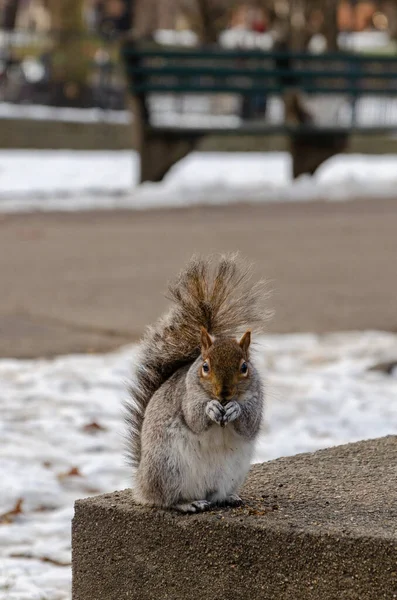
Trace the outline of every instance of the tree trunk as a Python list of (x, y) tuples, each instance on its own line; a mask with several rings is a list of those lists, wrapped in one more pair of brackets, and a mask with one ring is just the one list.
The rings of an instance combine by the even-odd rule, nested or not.
[(51, 58), (52, 70), (52, 78), (54, 94), (54, 102), (74, 106), (86, 105), (88, 92), (87, 78), (89, 70), (90, 57), (86, 49), (86, 39), (84, 39), (83, 6), (83, 0), (48, 0), (48, 7), (50, 11), (55, 40)]
[(135, 0), (133, 11), (133, 30), (137, 39), (144, 39), (151, 36), (157, 25), (157, 5), (156, 0)]
[(289, 49), (296, 51), (301, 51), (305, 49), (307, 40), (306, 11), (306, 4), (305, 0), (290, 0), (289, 28), (290, 32), (289, 37)]
[(217, 42), (218, 36), (218, 32), (215, 26), (213, 15), (211, 13), (210, 3), (206, 0), (196, 0), (199, 14), (201, 34), (200, 36), (202, 43), (207, 44), (213, 44)]
[(390, 35), (392, 39), (397, 40), (397, 6), (394, 0), (389, 0), (389, 2), (385, 3), (384, 8), (384, 12), (388, 19)]
[(327, 49), (329, 52), (338, 51), (338, 30), (337, 7), (337, 0), (326, 0), (324, 4), (324, 33), (327, 43)]
[(3, 16), (1, 20), (3, 29), (7, 31), (13, 31), (15, 28), (18, 11), (20, 0), (6, 0), (3, 10)]

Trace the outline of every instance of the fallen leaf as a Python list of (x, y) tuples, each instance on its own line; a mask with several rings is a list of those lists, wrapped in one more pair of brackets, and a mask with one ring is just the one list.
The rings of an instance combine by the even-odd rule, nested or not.
[(78, 467), (71, 467), (68, 471), (61, 473), (60, 472), (57, 476), (58, 480), (61, 481), (69, 477), (73, 477), (75, 476), (80, 477), (82, 476), (80, 471)]
[(40, 505), (34, 509), (34, 512), (48, 512), (54, 510), (54, 506)]
[(397, 366), (397, 361), (395, 360), (391, 360), (393, 361), (384, 362), (376, 364), (368, 368), (369, 371), (375, 371), (382, 372), (388, 375), (392, 375), (393, 371)]
[(13, 553), (9, 556), (15, 558), (21, 558), (39, 560), (42, 562), (50, 563), (56, 566), (70, 566), (72, 562), (62, 562), (47, 556), (36, 556), (29, 553)]
[(19, 498), (16, 502), (14, 508), (7, 512), (1, 515), (0, 516), (0, 524), (7, 524), (12, 523), (17, 516), (23, 513), (22, 508), (23, 499)]
[(106, 431), (106, 428), (95, 421), (92, 422), (82, 427), (83, 431), (91, 433), (95, 433), (99, 431)]

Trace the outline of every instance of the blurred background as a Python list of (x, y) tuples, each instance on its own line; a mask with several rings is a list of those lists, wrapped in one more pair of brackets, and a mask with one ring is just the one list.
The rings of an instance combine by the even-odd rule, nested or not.
[(68, 0), (64, 2), (53, 0), (1, 0), (0, 81), (0, 100), (17, 104), (42, 104), (53, 106), (96, 107), (119, 110), (125, 108), (124, 84), (118, 69), (118, 41), (131, 31), (140, 39), (153, 39), (161, 44), (189, 46), (218, 43), (223, 47), (270, 49), (283, 43), (283, 47), (320, 52), (339, 48), (393, 54), (396, 50), (397, 26), (397, 8), (394, 0), (255, 0), (251, 2), (220, 0), (149, 0)]
[[(397, 25), (397, 8), (394, 0), (254, 0), (250, 2), (221, 0), (72, 0), (61, 2), (54, 0), (1, 0), (0, 71), (0, 119), (13, 118), (13, 134), (7, 132), (7, 123), (1, 122), (0, 147), (47, 147), (106, 148), (105, 136), (111, 148), (130, 148), (134, 141), (126, 127), (131, 118), (127, 106), (126, 85), (119, 59), (120, 42), (129, 37), (146, 42), (151, 40), (165, 46), (196, 47), (203, 44), (232, 49), (255, 49), (269, 51), (301, 50), (316, 54), (338, 50), (393, 56), (396, 51)], [(166, 102), (154, 94), (151, 105), (158, 103), (172, 113), (194, 113), (198, 118), (210, 115), (219, 117), (213, 122), (218, 125), (235, 115), (252, 118), (266, 114), (269, 121), (277, 122), (281, 108), (276, 98), (257, 97), (245, 103), (235, 94), (220, 94), (210, 99), (181, 95)], [(44, 136), (36, 133), (24, 122), (24, 128), (18, 127), (17, 118), (38, 117), (56, 120), (72, 119), (73, 113), (51, 110), (38, 112), (37, 106), (100, 109), (96, 113), (74, 114), (74, 118), (84, 122), (95, 120), (107, 123), (106, 135), (100, 127), (82, 130), (75, 136), (63, 126), (61, 133), (53, 123)], [(257, 149), (262, 146), (257, 139), (238, 140), (205, 141), (205, 148)], [(365, 109), (367, 114), (395, 111), (392, 100), (375, 99)]]
[[(397, 432), (397, 234), (397, 1), (385, 0), (0, 0), (0, 477), (0, 598), (7, 600), (67, 600), (71, 599), (70, 526), (74, 499), (129, 486), (131, 473), (123, 458), (122, 403), (142, 332), (168, 307), (163, 290), (191, 255), (238, 251), (254, 264), (254, 276), (269, 279), (270, 307), (275, 313), (258, 345), (258, 367), (266, 380), (267, 402), (264, 429), (255, 458), (256, 462), (353, 441)], [(125, 63), (141, 47), (157, 52), (189, 52), (194, 59), (208, 53), (198, 67), (219, 68), (210, 53), (230, 52), (238, 73), (229, 78), (233, 90), (208, 93), (199, 87), (225, 84), (220, 76), (198, 77), (189, 60), (183, 66), (185, 80), (197, 88), (192, 92), (159, 89), (164, 80), (163, 69), (182, 66), (153, 54), (129, 71)], [(345, 93), (310, 94), (296, 81), (296, 70), (315, 64), (317, 85), (325, 85), (331, 68), (345, 69), (334, 86), (356, 86)], [(246, 69), (281, 69), (281, 89), (248, 94)], [(147, 83), (157, 89), (132, 95), (126, 75), (153, 68)], [(299, 135), (288, 129), (288, 103), (282, 87), (300, 89), (291, 105)], [(289, 52), (300, 54), (290, 65)], [(308, 158), (317, 160), (317, 168), (308, 165)]]

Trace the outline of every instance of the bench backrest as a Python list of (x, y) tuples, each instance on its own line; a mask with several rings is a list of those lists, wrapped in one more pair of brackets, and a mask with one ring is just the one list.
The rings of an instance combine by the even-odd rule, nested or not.
[[(378, 125), (385, 129), (397, 128), (397, 56), (384, 56), (366, 55), (341, 52), (316, 55), (300, 52), (287, 52), (251, 50), (229, 50), (217, 47), (211, 48), (174, 48), (126, 43), (122, 49), (122, 55), (132, 95), (144, 97), (164, 93), (185, 95), (198, 94), (237, 94), (245, 98), (281, 96), (289, 89), (296, 89), (310, 97), (319, 96), (347, 100), (354, 103), (364, 98), (374, 97), (378, 103), (371, 114), (379, 117), (372, 123), (361, 123), (361, 127)], [(385, 110), (384, 101), (393, 103), (392, 109)], [(345, 117), (344, 127), (352, 126)], [(351, 119), (359, 129), (354, 114)]]
[(133, 92), (137, 93), (158, 92), (162, 91), (188, 93), (204, 92), (209, 93), (228, 92), (249, 94), (264, 93), (280, 93), (287, 86), (295, 85), (307, 93), (333, 94), (337, 93), (356, 94), (397, 94), (397, 56), (374, 56), (344, 53), (331, 53), (318, 55), (299, 52), (265, 52), (256, 50), (194, 49), (169, 49), (162, 47), (147, 48), (126, 44), (121, 51)]

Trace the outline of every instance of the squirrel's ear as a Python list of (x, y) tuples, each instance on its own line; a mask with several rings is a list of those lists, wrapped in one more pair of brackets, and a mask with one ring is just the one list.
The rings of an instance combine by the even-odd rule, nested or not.
[(206, 354), (212, 345), (213, 341), (208, 332), (204, 327), (201, 327), (201, 346), (202, 354)]
[(244, 353), (247, 354), (251, 341), (251, 332), (249, 329), (242, 337), (239, 343), (240, 346)]

